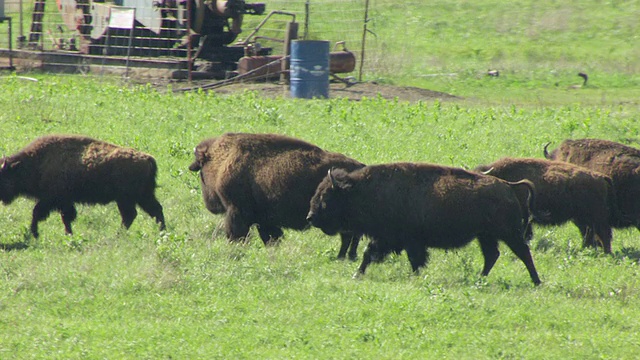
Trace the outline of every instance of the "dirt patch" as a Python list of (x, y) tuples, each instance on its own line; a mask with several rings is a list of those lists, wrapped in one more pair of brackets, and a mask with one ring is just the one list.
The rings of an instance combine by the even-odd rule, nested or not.
[[(415, 87), (384, 85), (372, 82), (356, 83), (348, 86), (342, 82), (330, 83), (329, 98), (346, 98), (350, 100), (358, 101), (364, 98), (375, 98), (380, 97), (391, 100), (396, 99), (409, 102), (440, 100), (453, 100), (461, 98), (449, 94)], [(221, 94), (231, 94), (246, 91), (255, 91), (268, 98), (291, 98), (289, 87), (286, 85), (280, 85), (276, 83), (236, 83), (217, 87), (208, 91), (214, 91)], [(202, 86), (207, 87), (206, 84), (194, 84), (191, 86)], [(180, 88), (182, 86), (174, 86), (174, 89)]]
[[(268, 98), (291, 98), (290, 90), (288, 85), (282, 85), (275, 82), (232, 82), (222, 85), (223, 82), (215, 80), (195, 80), (190, 85), (187, 81), (170, 80), (172, 70), (162, 69), (155, 69), (132, 67), (128, 74), (132, 84), (150, 84), (160, 91), (166, 91), (169, 85), (175, 91), (180, 91), (188, 88), (195, 89), (199, 87), (222, 94), (230, 94), (248, 91), (255, 91)], [(415, 87), (386, 85), (373, 82), (352, 83), (348, 84), (335, 80), (330, 83), (329, 98), (346, 98), (350, 100), (357, 101), (367, 98), (375, 98), (379, 97), (387, 99), (411, 102), (441, 100), (455, 100), (460, 98), (450, 94)], [(122, 69), (110, 67), (99, 66), (95, 65), (93, 69), (89, 66), (86, 70), (88, 74), (113, 75), (121, 75)], [(20, 73), (43, 66), (29, 59), (14, 59), (14, 65)], [(0, 56), (0, 67), (5, 67), (9, 65), (9, 59)]]

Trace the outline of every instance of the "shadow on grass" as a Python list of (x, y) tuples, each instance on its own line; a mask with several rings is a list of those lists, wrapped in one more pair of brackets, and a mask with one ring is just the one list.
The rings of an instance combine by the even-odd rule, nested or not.
[(640, 262), (640, 249), (635, 248), (631, 247), (623, 247), (618, 251), (614, 253), (614, 257), (617, 259), (628, 259), (632, 260), (636, 262)]
[(6, 251), (23, 250), (28, 248), (30, 246), (25, 242), (19, 242), (15, 243), (0, 243), (0, 250)]

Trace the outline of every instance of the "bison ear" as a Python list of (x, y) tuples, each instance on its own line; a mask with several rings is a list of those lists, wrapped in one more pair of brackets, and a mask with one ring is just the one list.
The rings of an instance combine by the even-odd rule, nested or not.
[(352, 187), (352, 183), (348, 180), (348, 178), (344, 176), (345, 172), (341, 169), (338, 170), (339, 174), (338, 178), (335, 177), (333, 171), (335, 169), (329, 169), (328, 174), (329, 177), (331, 181), (332, 189), (335, 189), (346, 190)]

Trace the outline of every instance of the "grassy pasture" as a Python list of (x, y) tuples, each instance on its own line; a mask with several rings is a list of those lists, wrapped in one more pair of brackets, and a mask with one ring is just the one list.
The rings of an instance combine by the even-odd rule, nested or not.
[(536, 229), (531, 248), (544, 285), (534, 289), (522, 263), (503, 245), (501, 257), (487, 279), (478, 276), (483, 260), (477, 243), (453, 252), (433, 251), (431, 261), (420, 276), (412, 276), (406, 256), (393, 256), (384, 263), (372, 265), (363, 280), (350, 279), (358, 264), (335, 259), (339, 241), (314, 230), (303, 232), (287, 231), (280, 246), (265, 249), (256, 236), (246, 245), (228, 244), (218, 229), (223, 218), (209, 214), (202, 204), (197, 176), (187, 170), (193, 148), (201, 139), (227, 131), (276, 132), (296, 136), (371, 164), (395, 161), (424, 161), (467, 167), (506, 156), (541, 156), (542, 145), (569, 137), (600, 137), (639, 145), (638, 104), (570, 104), (562, 106), (514, 105), (482, 105), (464, 102), (407, 103), (382, 99), (309, 101), (262, 98), (252, 92), (224, 97), (212, 93), (164, 94), (146, 86), (126, 87), (93, 79), (42, 75), (36, 83), (9, 76), (0, 82), (1, 121), (3, 130), (0, 152), (11, 154), (39, 135), (49, 133), (83, 133), (154, 154), (160, 167), (158, 196), (164, 207), (169, 229), (161, 234), (152, 219), (141, 212), (129, 232), (121, 229), (115, 205), (80, 207), (74, 236), (66, 236), (56, 213), (43, 223), (39, 240), (27, 238), (32, 201), (22, 199), (0, 209), (1, 243), (8, 245), (28, 240), (28, 249), (0, 252), (0, 355), (5, 358), (347, 358), (371, 356), (383, 358), (631, 358), (637, 354), (640, 287), (638, 283), (640, 250), (637, 230), (615, 230), (612, 257), (580, 246), (579, 231), (572, 225)]
[[(524, 99), (562, 104), (574, 100), (575, 94), (566, 92), (567, 87), (583, 82), (576, 74), (581, 71), (589, 74), (589, 88), (602, 90), (599, 94), (604, 98), (589, 98), (590, 103), (600, 103), (614, 89), (618, 102), (638, 98), (638, 92), (630, 90), (640, 88), (640, 49), (637, 45), (640, 38), (639, 22), (640, 6), (637, 1), (601, 1), (597, 0), (562, 2), (548, 0), (536, 1), (468, 1), (462, 0), (406, 1), (372, 0), (369, 27), (376, 35), (368, 35), (366, 59), (369, 79), (375, 78), (379, 81), (406, 84), (452, 93), (462, 96), (501, 101), (520, 102)], [(501, 71), (498, 80), (485, 75), (488, 69)], [(583, 100), (590, 96), (581, 94)]]
[[(338, 99), (314, 101), (263, 98), (253, 91), (224, 97), (213, 93), (166, 94), (147, 86), (126, 86), (113, 79), (32, 74), (39, 82), (26, 81), (14, 76), (0, 76), (0, 154), (13, 154), (40, 134), (57, 133), (85, 134), (150, 153), (159, 162), (158, 197), (164, 207), (169, 229), (161, 234), (153, 220), (141, 212), (129, 231), (122, 230), (115, 205), (79, 207), (73, 236), (67, 236), (57, 213), (40, 225), (41, 238), (29, 239), (28, 230), (33, 202), (22, 198), (0, 209), (0, 243), (8, 247), (27, 241), (29, 248), (0, 252), (0, 359), (41, 358), (175, 358), (428, 358), (633, 359), (640, 352), (640, 308), (640, 233), (633, 229), (614, 230), (613, 257), (582, 246), (575, 226), (535, 227), (531, 250), (543, 284), (534, 289), (523, 264), (505, 247), (489, 277), (479, 278), (483, 260), (477, 243), (456, 251), (431, 251), (431, 261), (418, 277), (412, 275), (405, 255), (393, 256), (381, 264), (373, 264), (361, 280), (350, 279), (358, 264), (334, 259), (340, 242), (314, 229), (304, 232), (287, 231), (280, 246), (265, 249), (256, 235), (246, 244), (228, 244), (219, 229), (223, 217), (209, 215), (202, 203), (197, 175), (188, 171), (193, 148), (201, 139), (228, 131), (273, 132), (294, 136), (371, 164), (396, 161), (424, 161), (470, 168), (506, 156), (541, 157), (543, 144), (552, 141), (552, 147), (565, 138), (600, 137), (640, 147), (640, 79), (638, 75), (638, 3), (634, 1), (532, 2), (459, 1), (397, 2), (375, 0), (372, 25), (378, 37), (373, 43), (386, 50), (368, 77), (384, 82), (419, 86), (465, 97), (463, 101), (406, 103), (375, 98), (354, 102)], [(590, 86), (574, 92), (566, 87), (579, 81), (577, 70), (590, 73)], [(502, 70), (498, 79), (483, 76), (490, 67)], [(456, 76), (420, 76), (454, 72)]]

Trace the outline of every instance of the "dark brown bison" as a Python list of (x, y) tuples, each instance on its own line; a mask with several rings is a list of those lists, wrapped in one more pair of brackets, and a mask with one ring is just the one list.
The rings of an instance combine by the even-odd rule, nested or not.
[(564, 140), (557, 149), (548, 154), (547, 148), (549, 144), (544, 146), (544, 154), (547, 159), (569, 162), (605, 174), (612, 179), (616, 195), (618, 210), (618, 215), (612, 223), (615, 228), (635, 227), (640, 230), (640, 150), (615, 142), (597, 139)]
[(311, 201), (308, 221), (328, 234), (347, 231), (369, 235), (371, 241), (365, 252), (357, 275), (363, 274), (370, 262), (383, 260), (389, 253), (405, 250), (415, 273), (426, 264), (429, 248), (449, 249), (463, 247), (476, 237), (479, 241), (484, 258), (484, 267), (481, 274), (487, 276), (499, 256), (498, 240), (503, 240), (525, 264), (534, 284), (540, 283), (528, 246), (524, 239), (524, 232), (528, 224), (528, 213), (524, 214), (512, 186), (527, 185), (533, 197), (534, 184), (526, 180), (516, 183), (509, 183), (495, 177), (460, 169), (428, 164), (398, 163), (369, 166), (350, 172), (340, 169), (331, 171), (319, 185)]
[[(328, 152), (316, 146), (298, 139), (274, 134), (227, 133), (218, 137), (202, 141), (195, 149), (195, 161), (188, 167), (192, 171), (200, 171), (201, 186), (205, 206), (214, 214), (226, 213), (225, 228), (227, 237), (231, 240), (245, 239), (252, 224), (257, 224), (259, 235), (265, 244), (278, 239), (283, 235), (282, 228), (301, 230), (306, 229), (309, 225), (305, 218), (309, 207), (309, 202), (316, 188), (329, 169), (337, 167), (353, 170), (365, 165), (338, 153)], [(350, 258), (356, 258), (360, 236), (349, 231), (341, 233), (342, 244), (337, 257), (344, 258), (348, 249)]]
[(534, 183), (536, 190), (536, 198), (534, 222), (545, 225), (559, 225), (572, 220), (582, 234), (584, 246), (591, 246), (596, 244), (595, 237), (599, 240), (598, 244), (602, 246), (606, 253), (611, 253), (611, 214), (616, 211), (615, 196), (611, 179), (603, 174), (575, 165), (563, 162), (529, 158), (503, 158), (491, 164), (479, 166), (475, 169), (508, 181), (516, 181), (527, 179)]
[(37, 200), (32, 214), (31, 231), (34, 237), (38, 237), (38, 222), (46, 219), (53, 210), (60, 211), (67, 235), (72, 233), (71, 224), (77, 215), (75, 203), (95, 204), (105, 204), (115, 201), (118, 206), (124, 227), (129, 228), (137, 215), (136, 204), (155, 219), (164, 230), (165, 222), (162, 207), (155, 196), (157, 166), (153, 156), (131, 149), (121, 147), (87, 137), (71, 135), (51, 135), (38, 138), (19, 152), (0, 161), (0, 199), (4, 204), (9, 204), (20, 195)]

